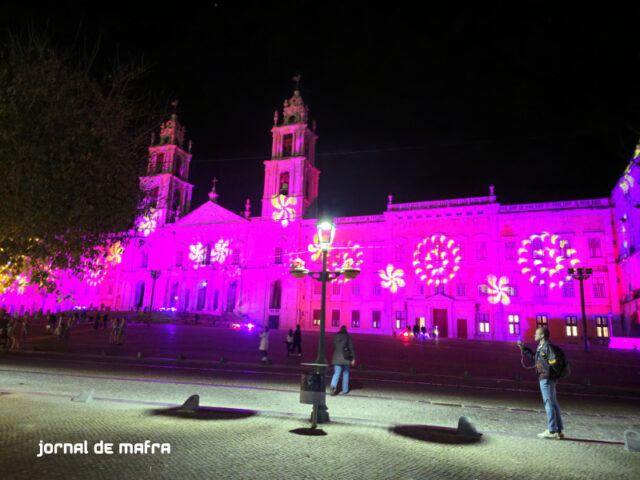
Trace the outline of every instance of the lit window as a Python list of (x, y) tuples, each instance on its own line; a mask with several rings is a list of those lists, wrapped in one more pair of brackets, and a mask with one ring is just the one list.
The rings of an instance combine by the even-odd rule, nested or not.
[(543, 243), (541, 238), (537, 237), (533, 239), (532, 244), (532, 255), (533, 259), (544, 259), (545, 254), (544, 253)]
[(514, 335), (519, 335), (520, 333), (520, 324), (519, 315), (515, 314), (509, 314), (508, 317), (508, 322), (509, 334)]
[(598, 258), (602, 256), (601, 247), (601, 243), (600, 238), (589, 238), (588, 240), (589, 252), (590, 257), (594, 258)]
[(478, 313), (478, 332), (481, 334), (488, 334), (490, 331), (490, 327), (489, 314), (487, 313)]
[(339, 327), (340, 325), (340, 310), (332, 310), (331, 321), (332, 328), (333, 327)]
[(577, 316), (566, 316), (565, 318), (566, 336), (569, 337), (578, 337)]
[(373, 311), (372, 314), (372, 328), (381, 328), (381, 311)]
[(605, 287), (605, 281), (603, 277), (593, 277), (592, 281), (594, 296), (596, 298), (605, 298), (607, 297)]
[(396, 324), (395, 326), (396, 330), (405, 330), (406, 328), (406, 312), (404, 311), (396, 311), (395, 314), (396, 319), (395, 317)]
[(548, 328), (548, 317), (549, 316), (540, 314), (541, 315), (536, 315), (536, 328)]
[(354, 328), (360, 328), (360, 311), (358, 310), (354, 310), (352, 311), (351, 320), (351, 327)]
[(314, 309), (313, 312), (313, 326), (320, 326), (321, 310), (317, 309)]
[(609, 324), (608, 317), (604, 316), (595, 316), (596, 324), (596, 329), (597, 337), (602, 338), (609, 338)]

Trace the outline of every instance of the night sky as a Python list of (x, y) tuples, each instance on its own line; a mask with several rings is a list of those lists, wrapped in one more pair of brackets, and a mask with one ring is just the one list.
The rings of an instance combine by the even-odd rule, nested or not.
[(203, 7), (178, 2), (164, 9), (159, 2), (145, 6), (109, 6), (93, 11), (94, 2), (58, 2), (37, 9), (21, 4), (0, 6), (0, 27), (18, 28), (29, 21), (39, 26), (46, 24), (60, 44), (68, 44), (78, 29), (90, 42), (101, 36), (102, 57), (142, 55), (150, 68), (147, 82), (161, 96), (180, 99), (178, 114), (194, 144), (190, 181), (195, 184), (192, 207), (204, 202), (214, 176), (219, 179), (220, 204), (233, 211), (242, 211), (246, 197), (251, 199), (253, 216), (259, 213), (263, 182), (263, 160), (269, 159), (273, 113), (293, 91), (292, 75), (302, 74), (301, 93), (317, 123), (321, 211), (340, 216), (382, 213), (390, 193), (395, 203), (488, 195), (488, 185), (495, 185), (498, 201), (504, 204), (608, 197), (640, 137), (640, 9), (609, 11), (581, 6), (579, 10), (514, 5), (512, 10), (454, 4), (450, 10), (436, 10), (427, 2), (423, 11), (399, 2), (388, 2), (377, 8), (373, 2), (233, 2), (220, 0)]

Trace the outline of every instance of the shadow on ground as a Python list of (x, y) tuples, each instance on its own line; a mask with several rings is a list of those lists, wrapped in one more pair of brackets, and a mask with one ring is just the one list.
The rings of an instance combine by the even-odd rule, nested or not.
[(291, 430), (289, 432), (297, 435), (310, 436), (323, 436), (327, 435), (327, 433), (321, 429), (315, 428), (305, 427), (307, 428), (299, 428)]
[(461, 435), (457, 434), (456, 429), (419, 425), (402, 425), (390, 428), (391, 433), (421, 441), (445, 444), (468, 444), (479, 443), (482, 437), (481, 436), (475, 437)]
[(163, 416), (179, 418), (203, 420), (237, 420), (251, 417), (257, 414), (257, 412), (252, 410), (246, 410), (226, 408), (202, 407), (199, 408), (195, 411), (187, 411), (178, 407), (172, 408), (151, 410), (150, 415), (159, 416)]

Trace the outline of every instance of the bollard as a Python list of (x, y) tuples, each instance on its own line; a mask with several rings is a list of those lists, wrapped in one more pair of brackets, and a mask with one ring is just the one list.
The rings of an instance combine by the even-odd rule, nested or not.
[(516, 374), (515, 375), (515, 381), (517, 382), (521, 382), (522, 380), (522, 375), (518, 373)]
[(194, 413), (199, 410), (199, 395), (195, 394), (189, 397), (179, 409), (179, 411), (185, 412)]
[(137, 352), (137, 357), (138, 359), (142, 359), (143, 357), (142, 352)]
[(464, 378), (471, 378), (471, 375), (469, 371), (467, 370), (465, 370), (464, 374)]
[(227, 357), (221, 356), (220, 361), (221, 364), (223, 364), (227, 362), (228, 360), (225, 358)]
[(629, 430), (625, 430), (624, 435), (625, 450), (637, 452), (640, 451), (640, 435), (637, 431)]
[(178, 360), (183, 360), (185, 359), (184, 355), (180, 354), (178, 357)]
[(471, 419), (465, 416), (460, 416), (458, 424), (457, 431), (456, 433), (461, 436), (469, 438), (479, 438), (482, 434), (478, 432), (474, 424)]
[(416, 369), (413, 367), (410, 368), (410, 373), (411, 375), (415, 375), (416, 373)]

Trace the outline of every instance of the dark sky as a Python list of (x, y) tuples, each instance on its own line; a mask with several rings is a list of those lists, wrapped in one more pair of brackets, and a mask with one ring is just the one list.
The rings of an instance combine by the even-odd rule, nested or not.
[(336, 216), (381, 213), (391, 192), (396, 203), (485, 195), (492, 183), (502, 204), (607, 197), (627, 163), (640, 134), (640, 9), (608, 11), (603, 7), (560, 10), (519, 3), (510, 9), (454, 4), (450, 10), (435, 10), (428, 2), (420, 3), (426, 10), (416, 10), (412, 3), (388, 2), (379, 7), (373, 2), (246, 2), (218, 0), (204, 7), (177, 3), (165, 9), (158, 2), (145, 6), (106, 6), (94, 11), (95, 2), (60, 2), (37, 8), (19, 4), (0, 6), (0, 26), (16, 28), (28, 21), (47, 26), (61, 44), (68, 43), (78, 29), (91, 41), (100, 35), (103, 56), (142, 54), (150, 67), (148, 84), (165, 97), (180, 99), (179, 115), (195, 145), (190, 180), (195, 184), (194, 207), (205, 201), (212, 176), (219, 177), (220, 204), (234, 211), (242, 211), (245, 199), (250, 197), (254, 215), (259, 214), (264, 161), (270, 154), (272, 114), (292, 92), (292, 75), (302, 73), (301, 93), (317, 123), (321, 208)]

